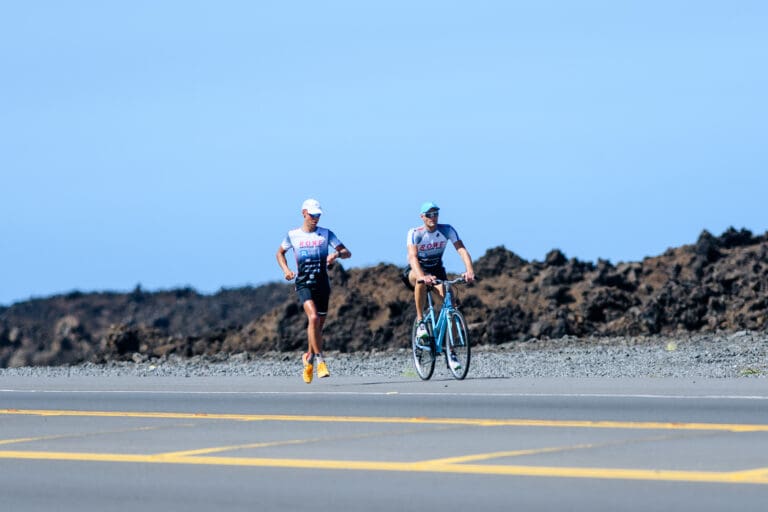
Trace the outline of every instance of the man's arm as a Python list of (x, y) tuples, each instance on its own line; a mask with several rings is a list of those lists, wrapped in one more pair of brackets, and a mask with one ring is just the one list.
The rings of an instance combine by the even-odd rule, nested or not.
[(280, 246), (276, 254), (277, 261), (284, 273), (285, 279), (289, 281), (295, 278), (295, 273), (289, 268), (285, 254), (288, 251), (281, 246)]
[(455, 247), (465, 266), (466, 271), (463, 276), (466, 281), (471, 283), (475, 280), (475, 276), (472, 263), (471, 257), (468, 251), (461, 240), (459, 240), (454, 243), (454, 247)]
[(408, 244), (408, 262), (412, 271), (416, 281), (423, 280), (427, 284), (432, 284), (434, 277), (424, 272), (418, 260), (418, 247), (414, 244)]
[(327, 261), (327, 266), (330, 267), (332, 266), (336, 259), (346, 259), (351, 257), (351, 252), (342, 244), (335, 247), (335, 252), (328, 254)]

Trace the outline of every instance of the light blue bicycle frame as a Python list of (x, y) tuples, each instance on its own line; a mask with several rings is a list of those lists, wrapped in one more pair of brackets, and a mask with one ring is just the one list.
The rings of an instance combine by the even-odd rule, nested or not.
[(435, 317), (435, 311), (431, 292), (427, 292), (428, 306), (428, 313), (423, 320), (430, 322), (432, 329), (432, 334), (435, 339), (436, 354), (441, 354), (446, 333), (451, 337), (451, 342), (453, 342), (453, 333), (448, 328), (450, 316), (454, 311), (452, 299), (451, 283), (444, 282), (445, 292), (444, 301), (436, 320)]
[(413, 324), (411, 344), (414, 361), (419, 377), (423, 380), (428, 380), (432, 375), (438, 354), (444, 354), (446, 363), (454, 378), (461, 380), (466, 377), (469, 367), (471, 354), (469, 337), (463, 316), (455, 305), (452, 289), (452, 284), (466, 282), (462, 277), (451, 281), (443, 280), (444, 290), (444, 297), (442, 307), (436, 312), (431, 288), (427, 288), (427, 299), (428, 303), (421, 321), (426, 325), (430, 335), (426, 340), (418, 335), (419, 329), (418, 325), (419, 321), (415, 319)]

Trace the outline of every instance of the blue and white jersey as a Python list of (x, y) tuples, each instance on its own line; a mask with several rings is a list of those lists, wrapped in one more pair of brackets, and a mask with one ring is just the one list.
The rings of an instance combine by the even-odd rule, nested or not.
[(413, 245), (417, 246), (418, 260), (424, 270), (439, 268), (443, 266), (442, 259), (443, 254), (449, 242), (454, 243), (460, 240), (458, 233), (451, 225), (445, 224), (437, 224), (436, 229), (431, 232), (423, 225), (409, 230), (407, 237), (407, 246)]
[(329, 284), (326, 266), (329, 247), (336, 249), (343, 244), (331, 230), (319, 226), (312, 232), (306, 232), (299, 228), (289, 231), (280, 246), (285, 250), (293, 249), (296, 260), (297, 270), (297, 276), (295, 282), (297, 288), (308, 286), (313, 286), (319, 282)]

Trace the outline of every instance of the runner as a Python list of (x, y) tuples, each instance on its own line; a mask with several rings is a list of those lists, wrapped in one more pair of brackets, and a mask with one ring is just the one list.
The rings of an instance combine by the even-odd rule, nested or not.
[[(350, 252), (331, 230), (317, 226), (323, 212), (319, 202), (314, 199), (307, 199), (302, 205), (301, 212), (304, 220), (302, 226), (288, 232), (276, 254), (278, 263), (283, 271), (285, 279), (289, 281), (295, 279), (296, 292), (308, 319), (307, 335), (308, 339), (308, 351), (302, 355), (304, 381), (308, 384), (312, 382), (314, 365), (316, 364), (318, 378), (328, 377), (330, 373), (324, 360), (322, 350), (322, 329), (326, 318), (331, 289), (327, 269), (339, 258), (345, 259), (351, 257)], [(293, 272), (288, 265), (285, 253), (292, 248), (296, 259), (297, 273)], [(335, 251), (329, 253), (329, 247)]]

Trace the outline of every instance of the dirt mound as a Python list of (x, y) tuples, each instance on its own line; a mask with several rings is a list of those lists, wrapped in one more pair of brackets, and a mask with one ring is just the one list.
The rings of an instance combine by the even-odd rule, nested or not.
[(237, 331), (278, 304), (289, 300), (291, 291), (288, 285), (274, 283), (256, 288), (248, 287), (221, 291), (211, 296), (200, 295), (190, 288), (150, 293), (137, 288), (130, 293), (73, 293), (18, 303), (6, 308), (0, 308), (0, 367), (31, 365), (52, 365), (90, 361), (98, 362), (114, 357), (132, 356), (134, 352), (156, 353), (166, 351), (193, 353), (187, 346), (197, 340), (217, 335), (222, 332)]
[[(729, 229), (718, 238), (704, 231), (695, 244), (670, 249), (663, 254), (637, 262), (613, 264), (600, 259), (595, 263), (569, 259), (557, 248), (546, 255), (544, 262), (527, 261), (501, 246), (489, 250), (474, 263), (479, 282), (460, 290), (462, 307), (475, 343), (496, 344), (531, 338), (558, 338), (563, 336), (669, 334), (681, 331), (765, 330), (768, 325), (768, 233), (757, 237), (747, 230)], [(208, 297), (187, 289), (150, 293), (137, 288), (131, 293), (77, 293), (28, 301), (0, 309), (0, 366), (52, 365), (115, 359), (141, 359), (176, 354), (187, 356), (225, 352), (295, 351), (306, 345), (306, 321), (289, 284), (272, 283), (261, 287), (224, 290)], [(350, 351), (406, 347), (413, 317), (412, 295), (400, 282), (398, 266), (382, 264), (374, 267), (347, 270), (337, 264), (331, 275), (333, 290), (325, 332), (326, 350)]]

